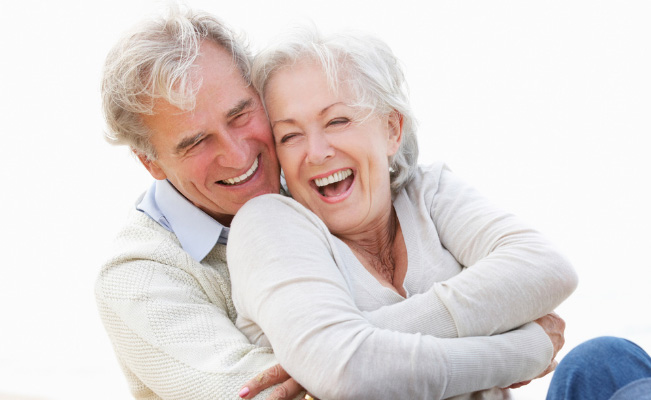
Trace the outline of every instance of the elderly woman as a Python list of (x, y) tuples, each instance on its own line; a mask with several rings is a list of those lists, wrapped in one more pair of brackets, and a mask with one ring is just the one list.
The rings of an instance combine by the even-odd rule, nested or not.
[[(362, 36), (340, 35), (325, 38), (307, 29), (259, 55), (254, 63), (254, 84), (261, 93), (272, 125), (276, 149), (292, 198), (276, 195), (261, 196), (247, 203), (234, 218), (229, 238), (228, 259), (235, 304), (239, 314), (238, 326), (254, 343), (271, 345), (284, 369), (313, 394), (325, 399), (366, 398), (439, 399), (527, 381), (548, 370), (558, 348), (558, 330), (548, 329), (551, 316), (532, 322), (550, 313), (573, 291), (578, 280), (571, 266), (540, 234), (488, 202), (441, 164), (419, 168), (415, 124), (409, 108), (403, 74), (395, 57), (383, 42)], [(483, 394), (501, 398), (509, 394), (495, 388)]]

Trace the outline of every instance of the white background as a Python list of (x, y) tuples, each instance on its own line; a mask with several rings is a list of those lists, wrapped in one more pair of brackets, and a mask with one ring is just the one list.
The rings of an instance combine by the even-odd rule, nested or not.
[[(326, 31), (349, 27), (369, 31), (385, 39), (404, 63), (420, 128), (421, 162), (443, 160), (492, 200), (527, 220), (554, 240), (573, 262), (581, 278), (579, 289), (558, 311), (567, 321), (566, 350), (591, 337), (608, 334), (628, 337), (651, 350), (649, 247), (651, 243), (651, 157), (648, 137), (651, 130), (651, 3), (646, 1), (355, 1), (351, 0), (305, 1), (195, 1), (189, 5), (215, 13), (248, 35), (257, 47), (287, 26), (308, 19)], [(137, 195), (149, 185), (150, 178), (124, 148), (114, 148), (103, 142), (99, 84), (104, 56), (122, 32), (143, 17), (165, 8), (162, 2), (131, 0), (93, 1), (28, 1), (3, 2), (0, 13), (0, 125), (2, 149), (0, 160), (0, 212), (2, 256), (0, 271), (0, 399), (24, 396), (42, 399), (125, 399), (130, 397), (94, 307), (93, 282), (112, 239)], [(549, 380), (543, 379), (515, 392), (516, 399), (542, 399)]]

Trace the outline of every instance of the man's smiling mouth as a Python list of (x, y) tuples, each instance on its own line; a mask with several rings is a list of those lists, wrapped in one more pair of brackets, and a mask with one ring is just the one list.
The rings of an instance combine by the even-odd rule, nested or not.
[(257, 171), (259, 163), (257, 157), (253, 164), (247, 172), (239, 176), (219, 181), (219, 183), (232, 186), (244, 183)]

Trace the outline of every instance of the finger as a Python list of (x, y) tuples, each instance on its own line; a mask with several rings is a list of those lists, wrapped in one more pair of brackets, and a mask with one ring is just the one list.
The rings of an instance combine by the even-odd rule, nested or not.
[(526, 381), (524, 381), (522, 382), (516, 383), (508, 387), (508, 389), (516, 389), (529, 384), (532, 381), (530, 380)]
[(252, 398), (262, 391), (276, 384), (284, 382), (290, 378), (290, 377), (279, 364), (278, 364), (264, 371), (254, 378), (246, 382), (239, 393), (239, 397), (246, 399)]
[(553, 358), (555, 358), (558, 353), (562, 348), (564, 346), (565, 340), (564, 336), (565, 324), (564, 320), (554, 313), (550, 313), (540, 318), (535, 321), (541, 326), (552, 342), (553, 348)]
[(535, 379), (540, 378), (554, 371), (556, 368), (558, 364), (559, 363), (555, 360), (552, 360), (552, 361), (548, 367), (539, 375)]
[(290, 378), (285, 381), (274, 389), (271, 394), (266, 400), (281, 400), (292, 399), (305, 389), (293, 379)]

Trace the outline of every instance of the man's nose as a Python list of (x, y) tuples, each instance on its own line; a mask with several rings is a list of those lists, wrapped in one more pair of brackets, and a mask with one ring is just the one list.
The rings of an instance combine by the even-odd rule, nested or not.
[(240, 138), (227, 132), (226, 132), (220, 136), (217, 145), (218, 156), (217, 158), (220, 165), (224, 167), (235, 168), (244, 168), (248, 167), (249, 159), (249, 149), (247, 141)]
[(317, 165), (321, 165), (328, 159), (334, 156), (335, 152), (324, 132), (312, 132), (307, 135), (307, 142), (308, 144), (306, 161), (311, 164)]

